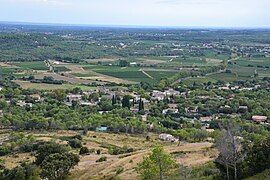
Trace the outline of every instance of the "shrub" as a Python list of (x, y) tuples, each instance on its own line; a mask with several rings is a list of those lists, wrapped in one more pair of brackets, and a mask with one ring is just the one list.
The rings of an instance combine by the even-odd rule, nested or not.
[(96, 161), (96, 162), (100, 162), (107, 161), (107, 157), (103, 156), (101, 157), (97, 160)]
[(116, 173), (117, 175), (123, 172), (124, 170), (124, 168), (120, 166), (118, 168), (117, 166)]
[(54, 142), (48, 142), (44, 144), (39, 146), (36, 154), (36, 164), (39, 165), (42, 163), (45, 158), (52, 154), (59, 153), (61, 154), (67, 152), (68, 150), (68, 148), (66, 146), (58, 144)]
[(133, 148), (129, 148), (125, 146), (123, 147), (118, 147), (114, 146), (109, 149), (109, 154), (113, 155), (117, 155), (126, 153), (130, 153), (134, 151)]
[(0, 156), (4, 156), (11, 153), (11, 149), (9, 147), (5, 146), (0, 146)]
[(42, 170), (41, 175), (42, 175), (44, 179), (66, 179), (67, 176), (70, 170), (71, 169), (76, 165), (78, 164), (79, 160), (79, 156), (71, 153), (54, 153), (56, 154), (51, 154), (45, 158), (43, 162), (41, 164), (41, 168)]
[(81, 155), (84, 154), (88, 154), (89, 153), (89, 149), (86, 147), (81, 147), (79, 154)]
[(101, 155), (101, 150), (99, 148), (97, 151), (98, 156), (100, 153)]
[(76, 139), (72, 139), (68, 141), (69, 145), (73, 148), (81, 148), (82, 146), (82, 144), (80, 140)]
[(74, 139), (82, 140), (83, 139), (81, 135), (77, 134), (78, 135), (73, 136), (73, 140)]

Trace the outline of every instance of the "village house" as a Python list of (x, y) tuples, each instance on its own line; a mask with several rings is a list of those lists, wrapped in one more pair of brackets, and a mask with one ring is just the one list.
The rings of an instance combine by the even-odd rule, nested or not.
[(61, 63), (58, 61), (52, 61), (52, 64), (55, 65), (59, 65)]
[(168, 104), (168, 108), (163, 110), (162, 113), (165, 114), (170, 113), (175, 114), (179, 112), (178, 108), (178, 104)]
[(148, 131), (152, 131), (154, 128), (154, 124), (152, 122), (151, 124), (149, 123), (148, 122), (147, 127)]
[(256, 115), (252, 116), (252, 121), (259, 123), (266, 122), (267, 120), (267, 116), (263, 116)]
[(38, 94), (33, 94), (29, 96), (31, 97), (31, 98), (35, 100), (35, 102), (40, 102), (41, 100), (41, 96)]
[(178, 109), (178, 104), (168, 104), (169, 109), (173, 110)]
[(176, 142), (179, 140), (170, 134), (167, 134), (163, 133), (159, 135), (159, 139), (165, 141)]
[(109, 129), (108, 128), (107, 126), (99, 126), (101, 127), (97, 127), (96, 130), (96, 131), (105, 132)]
[(99, 92), (96, 90), (92, 90), (94, 91), (84, 91), (83, 94), (89, 96), (94, 93), (95, 93)]
[(17, 105), (21, 107), (23, 107), (27, 106), (31, 107), (34, 105), (31, 103), (26, 103), (25, 101), (21, 101), (21, 100), (17, 102)]
[(148, 115), (146, 113), (145, 115), (141, 115), (142, 122), (143, 121), (147, 122), (145, 121), (147, 121), (147, 117)]
[(235, 98), (235, 94), (230, 94), (229, 93), (228, 98), (231, 100)]
[(211, 116), (206, 116), (208, 117), (200, 117), (199, 121), (200, 120), (202, 122), (209, 122), (213, 120), (215, 118)]
[(189, 107), (185, 108), (185, 112), (188, 113), (198, 113), (198, 106), (194, 106), (196, 107)]
[(138, 103), (140, 101), (141, 97), (140, 95), (135, 94), (131, 96), (133, 97), (133, 98), (136, 103)]
[(165, 99), (165, 95), (164, 92), (159, 91), (155, 90), (152, 91), (151, 100), (156, 100), (161, 101)]
[(139, 110), (138, 106), (133, 106), (135, 107), (131, 107), (130, 110), (130, 111), (134, 113), (138, 113), (139, 111)]
[(68, 94), (67, 97), (67, 101), (70, 102), (74, 101), (78, 101), (82, 99), (82, 95), (78, 94)]
[(84, 101), (80, 101), (80, 105), (83, 106), (94, 106), (98, 104), (96, 103), (95, 103)]
[(226, 86), (222, 86), (224, 87), (219, 87), (219, 90), (230, 90), (230, 87)]
[(235, 86), (231, 87), (231, 90), (236, 90), (240, 89), (240, 86)]
[(171, 88), (167, 90), (164, 91), (166, 92), (164, 92), (166, 96), (176, 96), (180, 95), (180, 92), (175, 90)]
[(246, 106), (239, 106), (238, 111), (238, 113), (244, 113), (248, 111), (248, 107)]
[(143, 100), (144, 106), (146, 106), (150, 104), (150, 101), (145, 98), (141, 98), (142, 102)]

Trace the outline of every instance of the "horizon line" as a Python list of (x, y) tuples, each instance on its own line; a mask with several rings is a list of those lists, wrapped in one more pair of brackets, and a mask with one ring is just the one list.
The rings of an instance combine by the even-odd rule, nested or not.
[(94, 27), (99, 28), (97, 27), (104, 28), (120, 28), (149, 29), (230, 29), (235, 30), (240, 29), (238, 30), (250, 29), (248, 30), (257, 29), (270, 29), (270, 26), (253, 26), (255, 27), (247, 26), (198, 26), (194, 25), (190, 26), (182, 26), (162, 25), (138, 25), (130, 24), (132, 25), (108, 24), (90, 24), (84, 23), (80, 24), (70, 23), (60, 23), (34, 22), (14, 21), (1, 21), (0, 19), (0, 24), (15, 25), (27, 25), (46, 26), (53, 26), (78, 27)]

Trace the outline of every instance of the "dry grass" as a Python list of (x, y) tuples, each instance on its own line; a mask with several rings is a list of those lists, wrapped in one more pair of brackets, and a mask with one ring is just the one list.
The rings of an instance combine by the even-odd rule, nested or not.
[(33, 162), (35, 159), (36, 158), (30, 155), (32, 154), (28, 153), (17, 153), (19, 154), (8, 155), (10, 156), (5, 156), (2, 158), (4, 161), (4, 165), (7, 169), (11, 169), (17, 167), (22, 162), (28, 161), (29, 162)]
[(87, 59), (86, 61), (90, 63), (106, 62), (114, 62), (120, 60), (117, 58), (104, 58), (100, 59)]
[(6, 63), (0, 62), (0, 67), (10, 67), (12, 66)]
[[(138, 163), (142, 161), (144, 157), (148, 155), (151, 151), (152, 147), (157, 144), (163, 144), (164, 148), (169, 153), (180, 152), (186, 152), (185, 156), (178, 157), (176, 158), (177, 162), (187, 166), (193, 166), (200, 165), (206, 163), (210, 161), (214, 158), (213, 153), (211, 148), (212, 144), (207, 142), (201, 143), (188, 143), (178, 146), (174, 143), (163, 142), (158, 140), (156, 134), (150, 134), (151, 141), (145, 141), (145, 136), (134, 136), (122, 134), (110, 134), (104, 133), (90, 132), (85, 140), (87, 141), (86, 146), (89, 148), (102, 149), (102, 155), (92, 155), (83, 156), (78, 166), (76, 166), (72, 173), (72, 177), (80, 180), (93, 179), (108, 179), (116, 176), (116, 171), (117, 167), (123, 167), (125, 171), (117, 176), (121, 179), (137, 179), (138, 175), (135, 170)], [(114, 155), (114, 156), (107, 154), (107, 149), (102, 147), (101, 148), (102, 144), (107, 144), (119, 146), (126, 146), (134, 148), (136, 150), (135, 152), (123, 155)], [(106, 162), (96, 163), (95, 161), (102, 156), (106, 156), (108, 160)], [(97, 136), (94, 139), (93, 136)]]
[(94, 80), (92, 81), (96, 80), (106, 82), (108, 82), (120, 84), (120, 83), (125, 84), (136, 84), (136, 82), (134, 82), (126, 80), (119, 78), (118, 78), (111, 76), (106, 75), (98, 73), (94, 73), (93, 76), (87, 77), (81, 77), (81, 79), (88, 80)]
[[(95, 152), (82, 156), (80, 156), (80, 162), (71, 172), (71, 179), (81, 180), (96, 179), (109, 179), (117, 176), (121, 179), (128, 180), (138, 179), (138, 175), (135, 169), (138, 163), (142, 161), (144, 157), (150, 154), (153, 147), (158, 144), (163, 144), (165, 151), (172, 154), (178, 163), (187, 166), (196, 166), (201, 165), (213, 160), (216, 157), (217, 151), (212, 148), (212, 143), (205, 142), (199, 143), (183, 143), (179, 146), (175, 143), (160, 141), (157, 134), (148, 134), (150, 137), (150, 141), (146, 141), (146, 134), (137, 135), (104, 133), (100, 132), (94, 132), (90, 131), (87, 136), (83, 136), (83, 146), (87, 146), (89, 150), (94, 148)], [(53, 140), (61, 144), (66, 144), (67, 142), (59, 139), (60, 137), (73, 136), (82, 132), (74, 131), (58, 131), (56, 132), (43, 132), (27, 133), (34, 135), (38, 140), (49, 141)], [(21, 153), (14, 156), (7, 156), (3, 158), (6, 162), (5, 166), (8, 168), (13, 168), (23, 161), (34, 161), (34, 157), (27, 153)], [(126, 146), (131, 147), (135, 150), (135, 152), (117, 155), (110, 155), (107, 148), (112, 145), (120, 147)], [(102, 156), (107, 156), (107, 161), (101, 162), (95, 162)], [(115, 170), (119, 167), (123, 167), (124, 171), (117, 175)], [(101, 150), (101, 154), (95, 153), (99, 149)], [(73, 151), (74, 153), (78, 153), (78, 149)]]

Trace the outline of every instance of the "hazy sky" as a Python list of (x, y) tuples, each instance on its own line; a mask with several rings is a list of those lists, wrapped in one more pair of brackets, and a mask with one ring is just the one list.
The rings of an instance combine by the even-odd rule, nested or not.
[(49, 23), (82, 24), (105, 25), (132, 25), (155, 26), (201, 26), (224, 27), (270, 27), (270, 0), (0, 0), (0, 21), (32, 22)]

